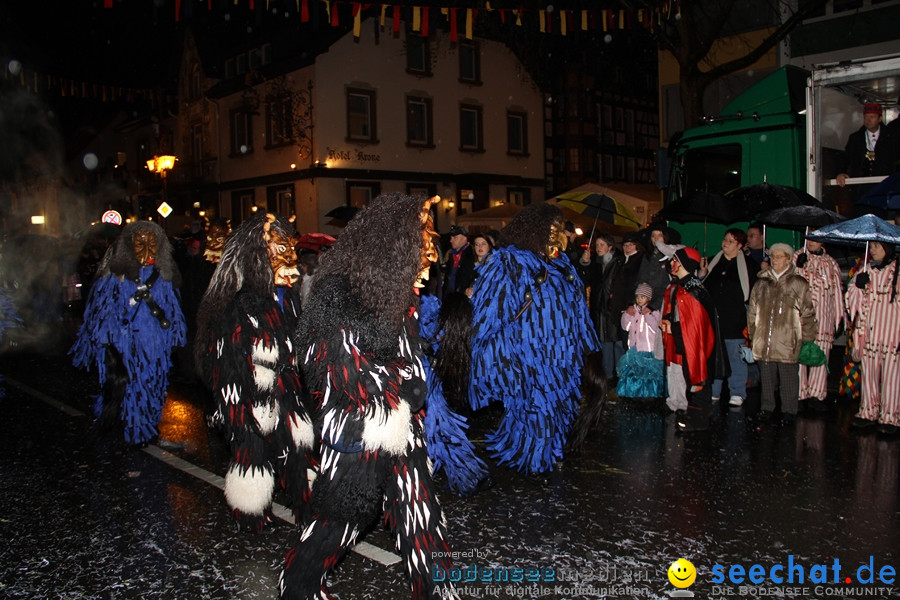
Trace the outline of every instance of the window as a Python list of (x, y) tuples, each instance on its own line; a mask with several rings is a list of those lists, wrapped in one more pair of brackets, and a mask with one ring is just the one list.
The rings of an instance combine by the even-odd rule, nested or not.
[(530, 204), (530, 189), (526, 188), (507, 188), (507, 203), (519, 206), (522, 206)]
[(292, 183), (284, 186), (275, 186), (267, 188), (267, 207), (271, 210), (281, 215), (288, 217), (296, 213), (294, 201), (294, 187)]
[(691, 149), (678, 159), (680, 163), (677, 168), (677, 179), (673, 192), (683, 195), (699, 192), (711, 192), (724, 194), (728, 191), (740, 186), (741, 178), (742, 150), (740, 144), (726, 144), (720, 145)]
[(468, 151), (483, 151), (482, 130), (482, 107), (473, 105), (461, 105), (460, 110), (460, 149)]
[(267, 107), (267, 146), (281, 146), (289, 144), (293, 138), (292, 127), (293, 115), (291, 98), (287, 96), (270, 101)]
[(459, 80), (468, 83), (481, 83), (480, 58), (480, 49), (477, 43), (469, 41), (464, 41), (459, 43), (459, 57), (460, 61), (459, 68)]
[(431, 198), (437, 194), (435, 184), (408, 183), (406, 186), (406, 193), (409, 195), (418, 196), (422, 196), (426, 198)]
[(255, 201), (253, 189), (246, 189), (233, 191), (231, 195), (231, 215), (232, 225), (236, 227), (240, 223), (254, 214)]
[(262, 64), (262, 53), (261, 48), (253, 48), (249, 53), (249, 68), (252, 70), (258, 69)]
[(373, 198), (377, 197), (380, 193), (380, 184), (377, 182), (348, 182), (347, 187), (347, 205), (358, 208), (363, 208), (367, 206)]
[(237, 56), (236, 59), (236, 73), (239, 75), (244, 74), (248, 72), (249, 68), (248, 64), (249, 58), (247, 52)]
[(225, 61), (225, 78), (230, 79), (236, 75), (236, 67), (235, 58), (230, 58)]
[(362, 141), (376, 141), (375, 116), (375, 91), (352, 89), (348, 89), (347, 94), (347, 140)]
[(197, 165), (203, 157), (203, 129), (200, 123), (191, 124), (191, 139), (192, 143), (191, 145), (193, 162)]
[(408, 33), (406, 39), (407, 71), (411, 73), (422, 75), (431, 75), (430, 48), (428, 40), (422, 36), (412, 33)]
[(432, 129), (432, 101), (430, 98), (407, 96), (407, 144), (413, 146), (433, 146)]
[(231, 122), (232, 126), (231, 137), (231, 152), (232, 156), (238, 156), (248, 154), (252, 152), (252, 115), (239, 108), (231, 113)]
[(202, 97), (202, 82), (200, 66), (196, 63), (191, 66), (190, 95), (190, 99), (198, 99)]
[(528, 155), (527, 138), (527, 116), (525, 112), (507, 111), (507, 138), (508, 146), (507, 151), (509, 154)]
[(568, 153), (568, 171), (574, 173), (580, 172), (581, 168), (580, 159), (580, 153), (578, 148), (569, 148)]

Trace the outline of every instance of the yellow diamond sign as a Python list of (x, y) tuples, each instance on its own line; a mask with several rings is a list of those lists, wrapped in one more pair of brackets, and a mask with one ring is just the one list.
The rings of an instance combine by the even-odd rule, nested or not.
[(163, 218), (167, 218), (173, 211), (172, 207), (165, 202), (162, 202), (157, 209), (157, 211)]

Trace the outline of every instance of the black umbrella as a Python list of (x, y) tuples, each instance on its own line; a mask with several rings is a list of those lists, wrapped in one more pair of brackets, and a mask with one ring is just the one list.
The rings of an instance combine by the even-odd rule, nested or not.
[(742, 219), (733, 202), (729, 202), (723, 195), (711, 192), (698, 192), (680, 198), (664, 207), (656, 216), (659, 219), (684, 223), (691, 222), (710, 222), (724, 224), (728, 224)]
[(762, 214), (780, 208), (799, 206), (821, 206), (820, 202), (814, 197), (802, 190), (793, 187), (764, 183), (736, 188), (726, 194), (725, 198), (733, 202), (737, 205), (736, 209), (745, 217), (739, 220), (753, 220)]
[(764, 224), (787, 229), (806, 230), (841, 222), (847, 220), (842, 215), (819, 206), (800, 205), (775, 209), (759, 215), (758, 220)]
[(349, 221), (357, 214), (360, 209), (358, 207), (347, 205), (343, 205), (329, 211), (325, 216), (334, 219), (342, 221)]

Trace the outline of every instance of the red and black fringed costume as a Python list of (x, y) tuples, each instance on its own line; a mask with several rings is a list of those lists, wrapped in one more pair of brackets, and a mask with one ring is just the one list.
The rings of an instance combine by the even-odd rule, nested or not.
[(299, 543), (288, 553), (280, 584), (283, 600), (331, 598), (326, 589), (326, 575), (381, 514), (396, 537), (397, 548), (403, 555), (414, 599), (456, 598), (452, 587), (443, 575), (451, 566), (444, 519), (438, 502), (425, 442), (423, 407), (426, 393), (422, 340), (417, 336), (413, 286), (425, 255), (436, 256), (427, 234), (431, 222), (422, 215), (425, 199), (396, 194), (378, 197), (349, 224), (334, 247), (322, 256), (310, 298), (301, 320), (297, 339), (307, 343), (300, 351), (305, 386), (315, 407), (314, 421), (321, 438), (320, 471), (312, 490), (311, 518), (303, 526)]
[(297, 236), (287, 220), (270, 214), (260, 214), (243, 223), (228, 240), (222, 257), (198, 311), (198, 334), (196, 356), (204, 381), (213, 391), (216, 409), (210, 421), (222, 428), (231, 448), (232, 458), (225, 479), (225, 498), (240, 527), (259, 531), (271, 520), (273, 495), (277, 484), (287, 490), (298, 518), (309, 500), (308, 469), (315, 439), (308, 411), (303, 403), (301, 380), (296, 364), (292, 338), (300, 313), (299, 298), (290, 282), (298, 275), (292, 240)]

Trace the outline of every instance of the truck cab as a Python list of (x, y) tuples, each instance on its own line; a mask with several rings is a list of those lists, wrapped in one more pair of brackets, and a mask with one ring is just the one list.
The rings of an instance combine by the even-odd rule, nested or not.
[[(834, 179), (843, 163), (843, 151), (848, 136), (862, 126), (862, 106), (867, 102), (880, 102), (885, 108), (885, 123), (897, 117), (897, 98), (900, 91), (900, 59), (899, 55), (815, 67), (812, 72), (792, 65), (779, 68), (737, 97), (716, 116), (707, 118), (702, 125), (685, 131), (670, 142), (669, 150), (670, 169), (664, 204), (695, 193), (709, 192), (723, 195), (736, 188), (765, 182), (793, 187), (806, 191), (821, 201), (825, 207), (850, 216), (854, 206), (846, 201), (846, 190), (838, 188)], [(709, 246), (716, 248), (728, 226), (746, 227), (747, 223), (724, 225), (709, 223), (670, 223), (682, 233), (683, 242), (703, 249)], [(797, 247), (803, 243), (803, 233), (768, 228), (766, 242), (785, 241)], [(848, 180), (848, 185), (872, 183), (866, 177), (866, 181)]]

